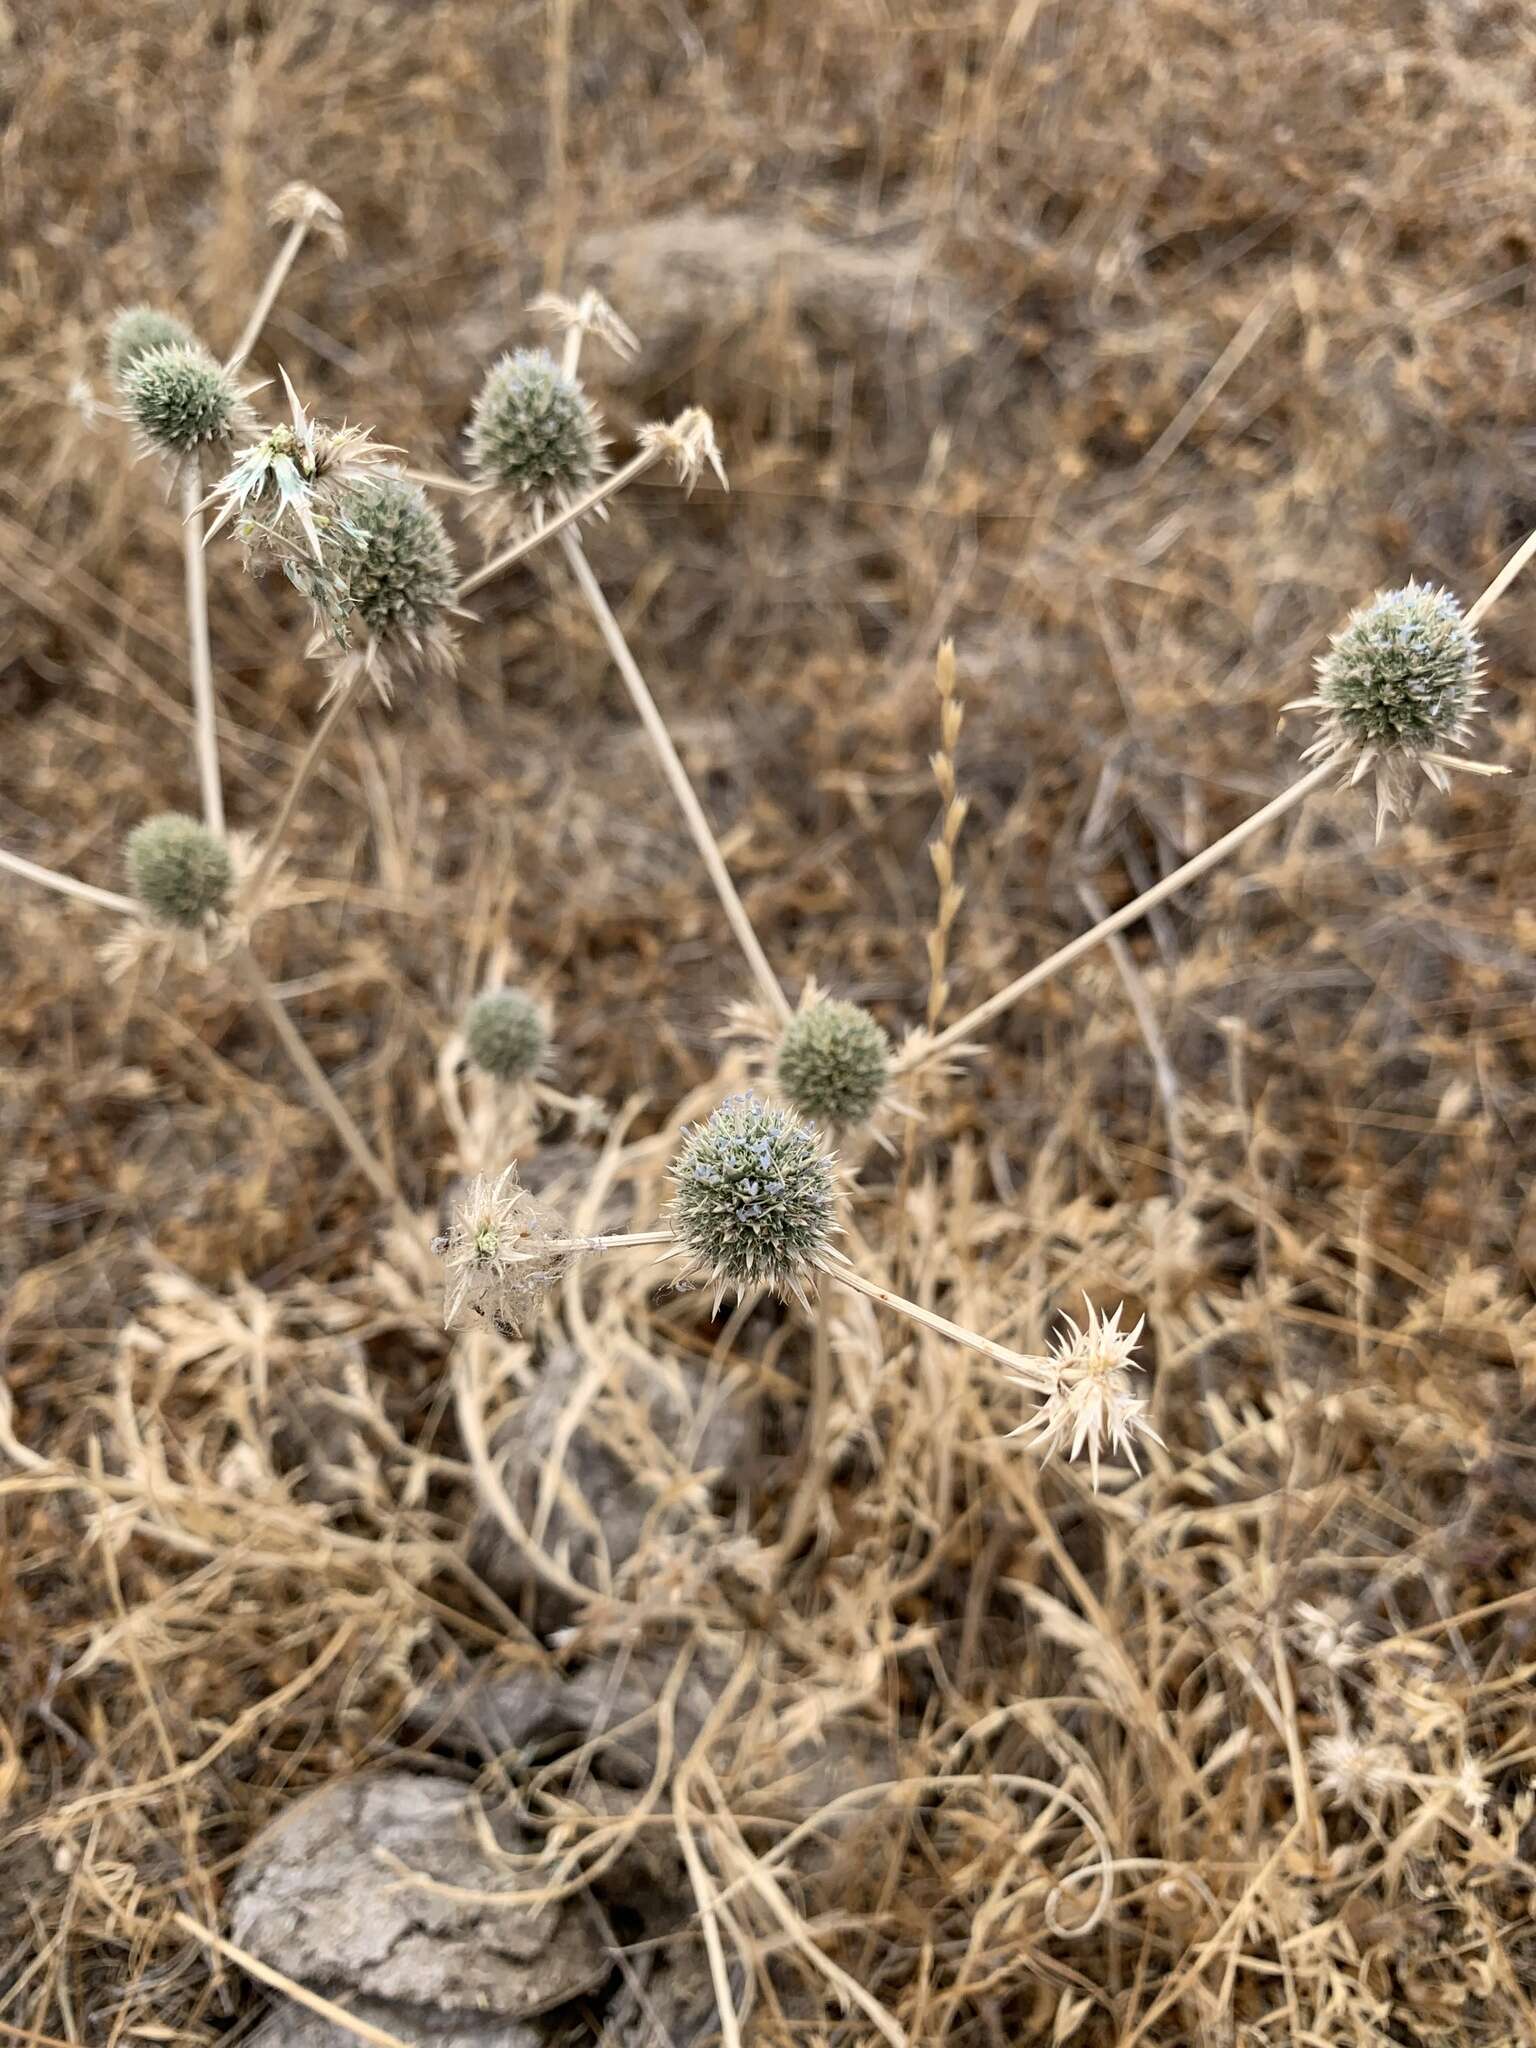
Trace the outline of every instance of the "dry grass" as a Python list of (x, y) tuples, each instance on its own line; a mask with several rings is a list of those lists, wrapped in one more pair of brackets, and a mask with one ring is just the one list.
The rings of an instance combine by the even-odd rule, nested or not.
[[(269, 1994), (199, 1938), (252, 1831), (304, 1790), (386, 1761), (470, 1777), (546, 1835), (529, 1886), (572, 1884), (660, 1832), (683, 1845), (717, 1962), (754, 2042), (1145, 2045), (1507, 2043), (1536, 2036), (1533, 1406), (1531, 634), (1529, 582), (1489, 622), (1495, 753), (1515, 774), (1462, 787), (1372, 850), (1370, 810), (1330, 798), (1021, 1009), (926, 1104), (911, 1144), (866, 1159), (853, 1221), (873, 1269), (923, 1302), (1028, 1348), (1080, 1291), (1148, 1313), (1152, 1400), (1169, 1454), (1104, 1496), (998, 1438), (1020, 1410), (993, 1370), (837, 1298), (828, 1485), (812, 1551), (781, 1594), (762, 1581), (794, 1494), (813, 1346), (798, 1314), (710, 1319), (633, 1258), (576, 1272), (534, 1349), (441, 1335), (437, 1278), (304, 1103), (237, 987), (218, 977), (102, 985), (97, 912), (5, 888), (4, 1363), (16, 1443), (0, 1481), (0, 2039), (203, 2044), (246, 2028)], [(71, 396), (116, 303), (160, 292), (228, 349), (270, 252), (266, 202), (302, 174), (344, 206), (352, 251), (302, 257), (253, 362), (447, 470), (480, 373), (540, 288), (600, 281), (649, 345), (603, 389), (616, 429), (705, 403), (732, 464), (731, 498), (643, 478), (587, 543), (716, 822), (774, 965), (917, 1025), (942, 968), (954, 1014), (1250, 809), (1292, 772), (1273, 720), (1348, 605), (1413, 569), (1472, 595), (1536, 518), (1529, 418), (1536, 35), (1516, 5), (955, 6), (198, 5), (2, 8), (7, 278), (1, 287), (0, 842), (109, 887), (130, 825), (196, 790), (174, 506)], [(261, 934), (263, 964), (414, 1206), (434, 1211), (456, 1164), (434, 1058), (492, 964), (510, 965), (554, 1007), (561, 1087), (611, 1106), (606, 1136), (554, 1121), (528, 1167), (541, 1196), (610, 1229), (653, 1222), (671, 1139), (716, 1087), (724, 924), (557, 551), (482, 593), (466, 672), (345, 728), (295, 822), (292, 905)], [(552, 1626), (567, 1669), (622, 1645), (709, 1678), (716, 1709), (651, 1806), (604, 1816), (583, 1750), (537, 1764), (459, 1732), (492, 1675), (542, 1667)], [(230, 823), (261, 825), (313, 729), (319, 685), (295, 602), (209, 558)], [(523, 1426), (554, 1356), (577, 1389), (563, 1423), (605, 1444), (644, 1503), (636, 1548), (619, 1559), (558, 1485), (512, 1507), (546, 1577), (536, 1595), (473, 1522), (476, 1416)], [(942, 916), (926, 846), (945, 839), (934, 650), (958, 643), (959, 916)], [(687, 1445), (725, 1403), (750, 1404), (752, 1451), (701, 1484)], [(1338, 1737), (1383, 1746), (1354, 1797), (1339, 1781)]]

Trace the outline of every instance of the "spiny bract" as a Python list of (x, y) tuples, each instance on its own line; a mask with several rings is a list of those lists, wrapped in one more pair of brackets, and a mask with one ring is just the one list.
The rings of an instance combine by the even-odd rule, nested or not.
[(172, 343), (145, 348), (128, 367), (123, 377), (123, 393), (129, 415), (147, 447), (185, 457), (212, 443), (224, 443), (242, 423), (243, 400), (232, 378), (200, 344)]
[(797, 1013), (785, 1029), (778, 1054), (777, 1077), (781, 1089), (798, 1110), (816, 1121), (836, 1126), (861, 1123), (873, 1112), (885, 1088), (889, 1071), (889, 1041), (871, 1014), (853, 1003), (824, 999)]
[(148, 350), (170, 346), (194, 349), (199, 346), (193, 332), (180, 320), (151, 306), (141, 304), (120, 310), (114, 317), (108, 331), (106, 347), (107, 369), (113, 384), (121, 390), (126, 372)]
[(603, 466), (603, 443), (597, 416), (578, 384), (563, 373), (548, 352), (522, 350), (502, 357), (488, 373), (475, 405), (468, 437), (472, 461), (486, 480), (536, 500), (568, 501), (590, 488)]
[(811, 1263), (828, 1249), (835, 1226), (832, 1163), (818, 1148), (814, 1134), (795, 1115), (748, 1093), (726, 1099), (706, 1121), (689, 1129), (672, 1170), (674, 1185), (672, 1224), (697, 1267), (712, 1275), (719, 1290), (763, 1288), (804, 1299), (804, 1281)]
[(470, 1006), (464, 1021), (464, 1035), (472, 1061), (485, 1072), (499, 1080), (510, 1081), (528, 1078), (538, 1069), (547, 1048), (547, 1032), (542, 1016), (533, 1001), (519, 990), (504, 988), (481, 994)]
[(180, 813), (165, 813), (144, 822), (129, 835), (124, 853), (131, 889), (157, 923), (194, 930), (225, 910), (234, 879), (232, 859), (227, 844), (196, 819)]

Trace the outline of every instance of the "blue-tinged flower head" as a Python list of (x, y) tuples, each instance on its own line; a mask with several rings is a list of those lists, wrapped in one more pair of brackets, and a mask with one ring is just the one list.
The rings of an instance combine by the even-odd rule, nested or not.
[(832, 1161), (820, 1148), (816, 1135), (792, 1113), (748, 1093), (725, 1100), (707, 1120), (689, 1129), (671, 1171), (674, 1189), (671, 1222), (696, 1267), (712, 1275), (718, 1288), (765, 1289), (804, 1298), (806, 1279), (814, 1261), (828, 1250), (835, 1227)]

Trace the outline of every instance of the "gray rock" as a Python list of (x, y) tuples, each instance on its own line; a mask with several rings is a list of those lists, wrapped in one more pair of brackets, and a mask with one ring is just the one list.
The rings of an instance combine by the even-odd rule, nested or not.
[[(573, 1903), (540, 1908), (496, 1904), (493, 1897), (527, 1888), (528, 1877), (491, 1856), (476, 1832), (477, 1804), (465, 1788), (429, 1777), (392, 1773), (329, 1786), (298, 1803), (252, 1841), (230, 1893), (232, 1938), (259, 1958), (351, 2009), (356, 1996), (415, 2010), (417, 2033), (381, 2019), (388, 2030), (445, 2048), (525, 2048), (521, 2034), (487, 2029), (491, 2022), (524, 2021), (597, 1987), (610, 1972), (610, 1959), (585, 1914)], [(486, 1818), (495, 1842), (518, 1851), (529, 1846), (502, 1817)], [(401, 1865), (444, 1888), (432, 1889), (403, 1880)], [(292, 2038), (311, 2048), (301, 2031)]]
[[(422, 2007), (353, 1996), (339, 2001), (353, 2017), (396, 2037), (411, 2048), (547, 2048), (546, 2034), (534, 2023), (493, 2018), (484, 2020), (423, 2013)], [(358, 2035), (288, 2000), (281, 2010), (269, 2014), (249, 2040), (248, 2048), (358, 2048)]]

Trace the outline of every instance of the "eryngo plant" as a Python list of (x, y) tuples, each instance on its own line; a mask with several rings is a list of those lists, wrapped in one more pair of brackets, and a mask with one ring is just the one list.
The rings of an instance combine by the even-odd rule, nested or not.
[(470, 1058), (481, 1070), (499, 1081), (512, 1082), (532, 1078), (547, 1055), (548, 1034), (542, 1015), (532, 1000), (517, 989), (503, 988), (486, 992), (473, 1001), (465, 1016), (463, 1031)]
[(890, 1051), (888, 1037), (867, 1010), (845, 1001), (824, 998), (798, 1011), (783, 1032), (777, 1059), (777, 1077), (780, 1088), (797, 1110), (814, 1121), (836, 1127), (860, 1124), (873, 1113), (883, 1094), (889, 1077)]
[(131, 888), (154, 923), (185, 930), (198, 930), (225, 911), (234, 880), (234, 866), (227, 844), (196, 819), (181, 813), (165, 813), (144, 822), (130, 834), (125, 846), (125, 861)]
[(537, 519), (548, 504), (562, 505), (586, 492), (606, 467), (599, 417), (574, 378), (566, 376), (547, 351), (521, 350), (501, 357), (490, 369), (475, 403), (468, 438), (471, 461), (486, 483), (512, 492), (526, 502)]
[(249, 423), (249, 413), (235, 379), (200, 344), (173, 342), (143, 348), (127, 365), (121, 381), (126, 414), (136, 428), (142, 448), (181, 459), (224, 446)]
[(670, 1220), (694, 1267), (713, 1279), (717, 1292), (762, 1288), (806, 1302), (806, 1282), (814, 1262), (828, 1251), (835, 1229), (833, 1167), (811, 1130), (792, 1113), (747, 1092), (727, 1099), (703, 1122), (688, 1129), (672, 1171), (674, 1194)]
[(1400, 589), (1383, 592), (1352, 613), (1317, 664), (1317, 691), (1285, 708), (1318, 711), (1319, 727), (1303, 758), (1339, 762), (1350, 785), (1374, 774), (1378, 837), (1388, 815), (1407, 816), (1426, 778), (1443, 792), (1449, 788), (1447, 770), (1502, 771), (1466, 761), (1449, 750), (1466, 748), (1482, 690), (1483, 661), (1479, 645), (1452, 593), (1412, 580)]
[(121, 309), (114, 317), (108, 331), (106, 346), (106, 360), (109, 378), (122, 395), (126, 373), (146, 351), (169, 346), (196, 349), (199, 345), (193, 331), (176, 317), (149, 305), (142, 304)]

